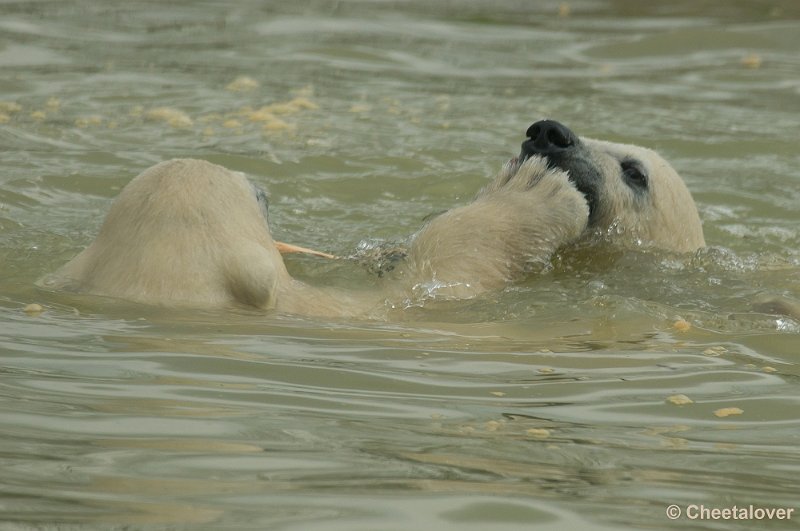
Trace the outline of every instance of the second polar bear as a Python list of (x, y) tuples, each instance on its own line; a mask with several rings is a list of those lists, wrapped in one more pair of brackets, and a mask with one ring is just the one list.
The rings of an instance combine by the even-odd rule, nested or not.
[(408, 255), (408, 264), (400, 267), (400, 273), (414, 278), (435, 277), (440, 290), (450, 285), (453, 296), (466, 296), (477, 290), (494, 289), (519, 278), (542, 262), (548, 261), (557, 248), (587, 238), (590, 245), (601, 241), (618, 245), (648, 246), (675, 252), (691, 252), (705, 246), (701, 220), (691, 194), (676, 171), (656, 152), (642, 147), (581, 138), (559, 122), (543, 119), (529, 128), (519, 156), (511, 160), (470, 204), (446, 212), (433, 220), (414, 237)]
[(412, 238), (407, 255), (379, 288), (359, 291), (314, 286), (291, 278), (274, 243), (267, 222), (265, 196), (241, 174), (204, 161), (184, 159), (164, 162), (140, 174), (127, 185), (112, 206), (94, 242), (66, 265), (39, 283), (45, 287), (109, 296), (150, 304), (216, 307), (238, 304), (304, 315), (379, 316), (391, 302), (411, 297), (418, 286), (432, 286), (446, 298), (466, 298), (524, 277), (534, 265), (547, 262), (556, 250), (611, 227), (618, 243), (633, 242), (684, 253), (704, 246), (701, 223), (694, 202), (680, 177), (658, 154), (644, 148), (579, 138), (559, 122), (541, 120), (530, 127), (520, 155), (511, 160), (471, 203), (453, 209), (433, 219)]

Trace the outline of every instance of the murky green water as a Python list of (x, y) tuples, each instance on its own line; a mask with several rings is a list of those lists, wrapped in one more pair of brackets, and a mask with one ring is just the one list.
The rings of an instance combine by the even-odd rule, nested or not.
[[(752, 311), (750, 302), (759, 292), (800, 298), (800, 160), (797, 131), (800, 114), (800, 10), (795, 2), (632, 2), (442, 2), (244, 2), (3, 1), (0, 7), (0, 526), (4, 529), (279, 529), (303, 530), (672, 528), (677, 529), (796, 528), (798, 521), (668, 520), (668, 505), (800, 507), (800, 322)], [(40, 291), (33, 284), (90, 243), (111, 200), (131, 177), (155, 162), (178, 155), (204, 158), (247, 173), (272, 193), (271, 227), (278, 238), (347, 255), (364, 239), (399, 239), (416, 230), (424, 216), (466, 201), (518, 147), (529, 124), (544, 116), (560, 119), (580, 134), (656, 147), (681, 171), (699, 204), (710, 248), (691, 258), (628, 254), (612, 265), (562, 263), (543, 276), (481, 299), (408, 310), (389, 322), (331, 322), (249, 312), (177, 312)], [(288, 267), (299, 277), (357, 284), (370, 280), (359, 267), (291, 257)], [(46, 311), (28, 316), (21, 308), (35, 301)], [(692, 324), (684, 332), (673, 326), (681, 318)]]

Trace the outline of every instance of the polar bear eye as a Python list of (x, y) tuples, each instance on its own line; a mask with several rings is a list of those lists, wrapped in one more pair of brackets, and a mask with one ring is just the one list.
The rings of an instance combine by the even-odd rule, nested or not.
[(645, 190), (648, 186), (648, 178), (646, 173), (643, 169), (640, 164), (633, 160), (624, 160), (620, 163), (623, 178), (627, 185), (637, 190)]

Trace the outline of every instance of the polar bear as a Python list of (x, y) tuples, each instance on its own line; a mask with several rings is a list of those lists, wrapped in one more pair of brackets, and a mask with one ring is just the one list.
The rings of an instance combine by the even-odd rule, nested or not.
[(545, 120), (531, 125), (519, 156), (506, 163), (496, 177), (469, 203), (436, 216), (412, 237), (405, 256), (377, 287), (359, 291), (311, 285), (292, 278), (269, 231), (266, 196), (242, 174), (201, 160), (179, 159), (160, 163), (131, 180), (114, 202), (95, 240), (74, 259), (39, 283), (44, 287), (90, 293), (152, 304), (204, 307), (243, 305), (295, 314), (341, 316), (378, 316), (398, 302), (419, 298), (467, 298), (520, 279), (549, 260), (555, 251), (599, 233), (612, 233), (622, 246), (631, 242), (685, 253), (704, 246), (701, 222), (691, 196), (677, 173), (655, 152), (639, 147), (579, 138), (561, 123)]
[(548, 262), (554, 251), (566, 245), (581, 242), (585, 245), (646, 246), (679, 253), (688, 253), (705, 246), (701, 220), (692, 196), (679, 175), (659, 154), (646, 148), (579, 137), (561, 123), (543, 119), (531, 125), (519, 156), (508, 162), (491, 183), (482, 189), (472, 203), (446, 212), (433, 220), (412, 239), (406, 265), (400, 267), (400, 273), (413, 277), (436, 277), (439, 286), (453, 286), (452, 291), (467, 296), (471, 292), (497, 288), (524, 275), (544, 262)]
[(126, 185), (112, 205), (94, 241), (66, 265), (37, 282), (43, 288), (98, 295), (163, 306), (204, 308), (242, 306), (276, 310), (283, 313), (334, 316), (367, 315), (378, 300), (376, 293), (350, 293), (340, 290), (313, 287), (296, 280), (289, 275), (281, 255), (281, 249), (309, 251), (274, 241), (268, 225), (268, 202), (266, 194), (247, 179), (245, 175), (205, 161), (192, 159), (172, 159), (147, 169)]

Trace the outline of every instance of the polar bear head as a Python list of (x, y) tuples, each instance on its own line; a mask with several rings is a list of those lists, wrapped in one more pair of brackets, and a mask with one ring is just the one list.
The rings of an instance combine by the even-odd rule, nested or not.
[(520, 161), (536, 156), (546, 158), (550, 167), (565, 170), (576, 187), (585, 197), (589, 207), (588, 230), (595, 233), (601, 233), (619, 242), (640, 244), (677, 252), (691, 252), (705, 245), (700, 217), (692, 197), (680, 176), (660, 155), (649, 149), (633, 145), (615, 143), (579, 137), (564, 125), (553, 120), (542, 120), (531, 125), (527, 132), (528, 139), (522, 145)]
[(56, 272), (39, 282), (44, 287), (109, 296), (145, 303), (198, 306), (216, 306), (234, 303), (265, 308), (275, 307), (279, 288), (289, 282), (289, 276), (269, 231), (266, 196), (242, 174), (201, 160), (175, 159), (158, 164), (140, 174), (125, 187), (111, 207), (97, 237), (86, 249)]

